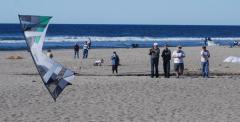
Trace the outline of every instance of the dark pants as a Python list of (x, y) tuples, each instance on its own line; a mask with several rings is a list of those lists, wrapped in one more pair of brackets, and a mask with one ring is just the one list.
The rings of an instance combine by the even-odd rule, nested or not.
[(207, 77), (208, 79), (209, 75), (209, 62), (207, 61), (205, 62), (201, 62), (202, 68), (202, 75), (203, 77)]
[(79, 51), (75, 51), (74, 55), (74, 59), (76, 59), (76, 56), (79, 60)]
[(170, 61), (163, 61), (163, 65), (164, 75), (167, 79), (168, 78), (170, 77)]
[(89, 50), (91, 47), (91, 43), (89, 43), (88, 46)]
[(83, 58), (87, 58), (88, 56), (88, 51), (89, 50), (85, 49), (83, 51)]
[(114, 70), (117, 74), (118, 72), (118, 65), (112, 65), (112, 72), (114, 75)]
[[(151, 77), (154, 77), (155, 74), (156, 77), (160, 77), (159, 76), (158, 70), (159, 58), (152, 58), (151, 61)], [(154, 73), (154, 71), (155, 71), (155, 72)]]

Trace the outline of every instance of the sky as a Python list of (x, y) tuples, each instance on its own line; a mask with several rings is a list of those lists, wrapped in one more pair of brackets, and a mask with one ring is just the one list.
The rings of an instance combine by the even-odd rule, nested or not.
[(0, 0), (0, 23), (19, 23), (17, 15), (19, 14), (42, 15), (46, 15), (53, 16), (51, 23), (60, 24), (140, 24), (163, 25), (240, 25), (240, 0)]

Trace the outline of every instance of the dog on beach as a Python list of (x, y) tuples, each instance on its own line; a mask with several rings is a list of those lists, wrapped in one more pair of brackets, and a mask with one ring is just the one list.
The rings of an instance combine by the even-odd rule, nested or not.
[(96, 66), (101, 66), (102, 64), (103, 62), (104, 64), (104, 60), (102, 59), (98, 60), (96, 60), (93, 65)]

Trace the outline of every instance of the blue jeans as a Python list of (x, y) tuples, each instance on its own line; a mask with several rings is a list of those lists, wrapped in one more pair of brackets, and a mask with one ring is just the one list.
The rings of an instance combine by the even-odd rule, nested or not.
[(88, 51), (89, 50), (85, 49), (83, 51), (83, 58), (87, 58), (88, 56)]
[[(160, 58), (155, 58), (151, 59), (151, 77), (154, 77), (154, 75), (157, 77), (159, 77), (158, 69), (159, 59)], [(154, 73), (154, 71), (155, 71), (155, 72)]]
[(208, 79), (209, 75), (209, 61), (205, 61), (207, 62), (201, 62), (202, 70), (202, 75), (203, 77), (207, 77)]

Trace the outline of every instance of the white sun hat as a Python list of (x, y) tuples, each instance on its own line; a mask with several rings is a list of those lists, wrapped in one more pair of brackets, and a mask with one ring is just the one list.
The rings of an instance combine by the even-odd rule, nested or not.
[(156, 46), (158, 46), (158, 43), (155, 42), (153, 45)]

